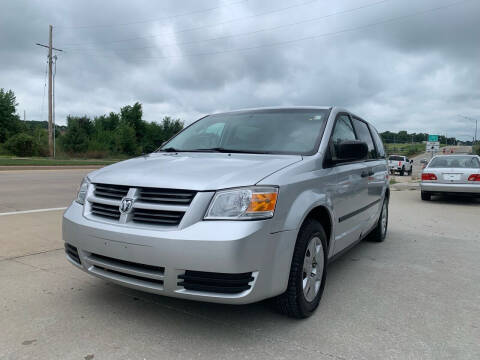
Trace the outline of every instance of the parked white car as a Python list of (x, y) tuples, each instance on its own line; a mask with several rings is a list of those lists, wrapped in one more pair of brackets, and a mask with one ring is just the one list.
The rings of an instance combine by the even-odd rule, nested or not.
[(460, 194), (472, 196), (480, 196), (480, 157), (475, 155), (442, 155), (440, 156), (435, 156), (429, 163), (422, 173), (421, 190), (421, 198), (426, 201), (430, 200), (432, 195), (453, 194)]
[(398, 171), (402, 177), (405, 173), (410, 176), (412, 173), (413, 160), (409, 160), (406, 156), (398, 155), (391, 155), (388, 160), (388, 164), (390, 173), (393, 174)]

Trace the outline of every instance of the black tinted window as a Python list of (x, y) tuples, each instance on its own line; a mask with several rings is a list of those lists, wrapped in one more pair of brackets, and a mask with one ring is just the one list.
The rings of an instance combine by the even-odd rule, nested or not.
[(353, 124), (355, 128), (358, 138), (358, 140), (362, 141), (366, 143), (368, 147), (368, 159), (373, 159), (377, 157), (375, 147), (370, 132), (366, 123), (357, 119), (353, 119)]
[(333, 160), (337, 159), (336, 155), (338, 146), (342, 141), (356, 140), (355, 133), (352, 124), (348, 115), (339, 115), (336, 121), (332, 136), (331, 151), (331, 156)]
[(380, 158), (385, 158), (386, 156), (384, 148), (383, 142), (377, 131), (373, 126), (369, 125), (373, 139), (375, 143), (377, 151), (377, 156)]

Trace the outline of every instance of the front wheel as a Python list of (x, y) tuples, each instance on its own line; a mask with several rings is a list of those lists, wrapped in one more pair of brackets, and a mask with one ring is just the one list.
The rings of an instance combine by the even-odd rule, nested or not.
[(300, 318), (310, 317), (318, 306), (324, 289), (326, 277), (327, 251), (327, 238), (323, 227), (318, 221), (308, 218), (302, 226), (297, 238), (290, 271), (287, 289), (284, 293), (274, 299), (274, 304), (278, 311), (291, 317)]

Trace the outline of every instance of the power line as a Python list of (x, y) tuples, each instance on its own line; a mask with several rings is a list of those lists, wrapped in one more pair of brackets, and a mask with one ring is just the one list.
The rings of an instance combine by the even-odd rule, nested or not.
[(236, 5), (247, 1), (249, 0), (242, 0), (233, 2), (213, 7), (209, 8), (192, 11), (190, 12), (182, 13), (155, 19), (143, 20), (131, 22), (113, 24), (97, 25), (90, 25), (68, 26), (59, 26), (55, 28), (70, 29), (76, 29), (97, 28), (95, 29), (102, 28), (107, 28), (125, 26), (135, 25), (148, 23), (161, 21), (173, 19), (187, 16), (213, 11), (225, 7)]
[[(352, 32), (366, 29), (385, 24), (399, 21), (437, 11), (452, 7), (466, 2), (475, 1), (473, 0), (462, 0), (456, 2), (424, 10), (418, 11), (413, 13), (391, 18), (368, 24), (356, 27), (349, 28), (336, 31), (319, 34), (300, 38), (253, 46), (240, 48), (223, 50), (200, 53), (190, 53), (174, 56), (152, 57), (134, 57), (138, 59), (151, 60), (156, 60), (180, 58), (188, 57), (205, 56), (252, 50), (262, 48), (275, 47), (310, 40)], [(102, 57), (113, 57), (111, 56), (95, 55)]]
[[(393, 0), (382, 0), (360, 6), (339, 11), (317, 17), (299, 21), (285, 24), (278, 25), (273, 27), (258, 29), (258, 30), (222, 36), (200, 40), (196, 40), (183, 42), (179, 42), (160, 44), (153, 46), (135, 47), (116, 49), (112, 48), (107, 50), (122, 51), (128, 51), (163, 47), (168, 47), (200, 43), (236, 37), (252, 35), (267, 31), (271, 31), (317, 21), (331, 17), (345, 14), (375, 6), (388, 2)], [(83, 51), (97, 51), (97, 48), (88, 48)], [(72, 52), (82, 51), (81, 49), (71, 49)]]
[[(310, 0), (305, 2), (291, 5), (289, 6), (265, 12), (258, 13), (242, 17), (240, 17), (212, 24), (188, 28), (181, 29), (169, 34), (177, 34), (205, 29), (219, 26), (235, 22), (254, 18), (281, 12), (294, 8), (303, 6), (320, 1), (318, 0)], [(105, 41), (97, 42), (77, 43), (65, 44), (66, 47), (71, 46), (94, 45), (98, 44), (115, 43), (126, 42), (136, 40), (152, 38), (159, 37), (166, 35), (168, 33), (160, 33), (162, 34), (157, 34), (142, 36), (121, 39)]]

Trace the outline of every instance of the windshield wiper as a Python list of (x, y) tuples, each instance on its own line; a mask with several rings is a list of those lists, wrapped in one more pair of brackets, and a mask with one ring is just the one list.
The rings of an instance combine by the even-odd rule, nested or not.
[(173, 147), (169, 147), (161, 149), (157, 150), (159, 151), (170, 152), (180, 152), (183, 150), (179, 150)]

